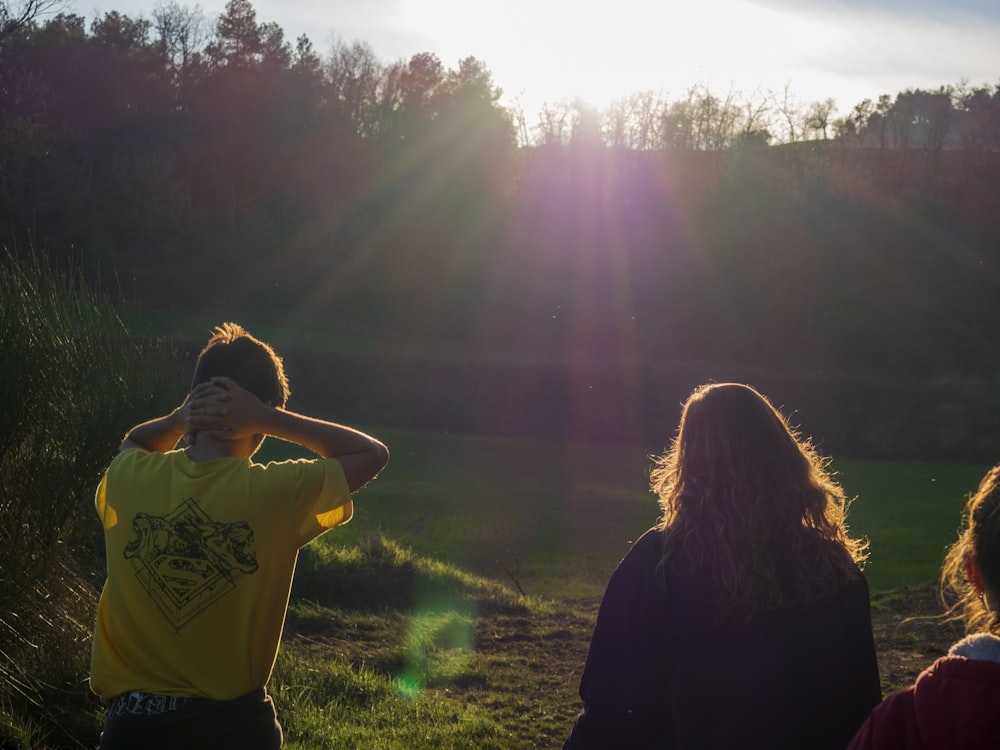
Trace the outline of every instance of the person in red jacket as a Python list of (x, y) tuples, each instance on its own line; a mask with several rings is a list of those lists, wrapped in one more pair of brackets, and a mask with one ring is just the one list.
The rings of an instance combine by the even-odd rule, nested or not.
[(947, 553), (942, 571), (940, 587), (943, 602), (950, 605), (945, 614), (946, 619), (962, 619), (968, 635), (918, 676), (914, 685), (894, 693), (874, 709), (849, 746), (849, 750), (942, 750), (956, 748), (967, 750), (986, 750), (1000, 747), (1000, 723), (996, 720), (1000, 700), (1000, 621), (997, 614), (1000, 601), (1000, 467), (999, 463), (988, 472), (966, 504), (959, 538)]

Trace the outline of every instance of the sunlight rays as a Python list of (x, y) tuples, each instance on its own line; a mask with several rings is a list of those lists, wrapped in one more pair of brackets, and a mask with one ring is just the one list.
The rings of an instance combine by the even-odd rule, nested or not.
[(772, 3), (752, 0), (656, 3), (645, 0), (620, 0), (612, 5), (583, 5), (566, 0), (549, 0), (543, 3), (468, 4), (453, 0), (420, 3), (404, 0), (392, 22), (396, 34), (423, 49), (434, 49), (447, 63), (470, 54), (486, 62), (505, 94), (503, 104), (522, 106), (533, 114), (542, 104), (581, 99), (597, 107), (642, 91), (653, 91), (677, 98), (691, 86), (704, 85), (714, 90), (782, 90), (787, 84), (801, 101), (834, 99), (844, 111), (864, 99), (909, 87), (936, 87), (963, 79), (994, 79), (1000, 26), (969, 14), (942, 17), (837, 4)]

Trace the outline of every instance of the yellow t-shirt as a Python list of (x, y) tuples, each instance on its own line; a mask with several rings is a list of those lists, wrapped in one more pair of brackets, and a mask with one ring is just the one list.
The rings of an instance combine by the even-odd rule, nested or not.
[(158, 453), (132, 449), (116, 456), (97, 489), (95, 504), (104, 527), (108, 575), (98, 606), (91, 662), (91, 689), (106, 701), (128, 691), (227, 700), (264, 686), (270, 677), (280, 641), (298, 549), (332, 527), (349, 521), (354, 511), (343, 468), (336, 459), (305, 459), (260, 465), (237, 457), (196, 464), (182, 451)]

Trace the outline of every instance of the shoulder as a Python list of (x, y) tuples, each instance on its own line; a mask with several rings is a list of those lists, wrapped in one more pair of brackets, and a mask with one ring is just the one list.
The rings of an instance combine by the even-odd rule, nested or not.
[[(915, 736), (934, 727), (950, 725), (948, 721), (942, 723), (941, 718), (950, 714), (959, 715), (963, 706), (967, 710), (985, 703), (995, 705), (995, 700), (1000, 692), (1000, 665), (992, 662), (978, 662), (961, 657), (945, 656), (939, 658), (919, 674), (913, 685), (889, 694), (872, 712), (851, 748), (883, 747), (890, 737), (896, 741), (892, 746), (907, 747), (912, 746), (901, 742), (901, 738)], [(984, 666), (992, 674), (986, 675), (979, 674)], [(987, 683), (991, 686), (985, 690), (982, 683)]]
[[(638, 633), (654, 632), (662, 634), (666, 632), (668, 620), (669, 603), (657, 579), (657, 567), (661, 559), (662, 533), (651, 529), (637, 539), (613, 572), (603, 594), (593, 639), (599, 642), (624, 639), (623, 643), (636, 638)], [(638, 645), (634, 643), (624, 647), (632, 648)], [(624, 644), (618, 644), (613, 649), (618, 650)]]
[(619, 569), (640, 568), (644, 570), (657, 565), (662, 558), (663, 544), (663, 532), (655, 527), (644, 532), (631, 546), (619, 564)]
[(870, 591), (866, 576), (860, 567), (852, 563), (852, 571), (848, 576), (845, 588), (857, 596), (862, 598), (866, 601), (870, 601)]
[(631, 548), (630, 553), (634, 552), (638, 554), (646, 555), (654, 553), (658, 555), (662, 552), (664, 538), (664, 534), (661, 529), (654, 527), (643, 533), (633, 544)]
[(150, 451), (140, 446), (134, 444), (130, 445), (123, 444), (122, 447), (112, 460), (112, 465), (129, 462), (133, 462), (144, 456), (151, 455)]
[(135, 470), (140, 468), (173, 463), (178, 455), (183, 455), (181, 451), (172, 451), (165, 453), (151, 451), (136, 446), (123, 448), (112, 460), (108, 468), (108, 472)]
[(832, 598), (823, 597), (825, 601), (834, 601), (838, 607), (851, 609), (859, 607), (867, 611), (870, 607), (870, 591), (866, 576), (861, 568), (852, 560), (846, 560), (844, 576), (832, 594)]
[(1000, 663), (992, 660), (963, 655), (954, 655), (953, 651), (950, 655), (939, 658), (919, 675), (915, 684), (916, 688), (923, 690), (936, 683), (941, 682), (953, 683), (957, 682), (980, 683), (994, 686), (1000, 695)]
[(320, 495), (350, 499), (350, 492), (342, 465), (336, 458), (325, 458), (318, 457), (294, 459), (263, 464), (250, 463), (251, 480), (259, 487), (267, 487), (276, 491), (279, 489), (292, 490), (294, 494), (304, 497), (312, 497)]
[(624, 600), (646, 599), (654, 596), (661, 590), (656, 580), (656, 570), (662, 558), (662, 533), (655, 529), (651, 529), (638, 538), (631, 546), (612, 574), (605, 592), (604, 601), (617, 599)]
[(316, 457), (314, 458), (300, 458), (277, 461), (271, 461), (264, 464), (253, 462), (249, 464), (251, 472), (272, 477), (283, 477), (313, 475), (322, 475), (328, 473), (343, 473), (342, 466), (336, 458), (328, 458)]
[(957, 680), (976, 680), (981, 677), (988, 677), (987, 681), (1000, 686), (1000, 664), (988, 661), (980, 661), (959, 656), (944, 656), (937, 659), (919, 674), (912, 685), (892, 693), (876, 708), (874, 713), (883, 717), (896, 716), (914, 711), (915, 705), (919, 702), (928, 700), (932, 694), (940, 698), (945, 684)]

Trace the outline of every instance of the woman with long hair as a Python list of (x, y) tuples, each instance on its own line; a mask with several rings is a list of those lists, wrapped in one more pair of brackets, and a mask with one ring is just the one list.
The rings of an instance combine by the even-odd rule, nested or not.
[(583, 705), (564, 750), (595, 748), (844, 748), (881, 696), (867, 584), (858, 564), (865, 559), (865, 543), (850, 536), (846, 524), (847, 498), (823, 459), (766, 398), (749, 386), (728, 383), (699, 386), (684, 404), (677, 434), (667, 452), (655, 460), (650, 483), (663, 511), (660, 523), (638, 539), (611, 577), (601, 605), (580, 687)]
[(962, 620), (967, 635), (919, 675), (913, 685), (891, 695), (872, 713), (850, 745), (850, 750), (949, 750), (956, 747), (965, 750), (988, 750), (1000, 746), (1000, 731), (996, 719), (996, 710), (1000, 702), (1000, 500), (1000, 464), (987, 471), (976, 491), (967, 501), (959, 537), (946, 554), (940, 580), (940, 595), (946, 608), (943, 619), (947, 621)]

